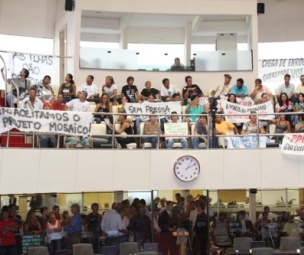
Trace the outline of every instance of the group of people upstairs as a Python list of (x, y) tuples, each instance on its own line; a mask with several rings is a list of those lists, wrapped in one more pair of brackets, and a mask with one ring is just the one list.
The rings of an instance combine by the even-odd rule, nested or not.
[[(137, 143), (137, 148), (148, 141), (153, 149), (158, 146), (165, 147), (169, 149), (173, 148), (175, 143), (180, 143), (182, 148), (199, 148), (199, 143), (204, 143), (211, 148), (217, 145), (212, 139), (212, 118), (205, 116), (210, 113), (211, 98), (223, 100), (240, 105), (245, 101), (255, 104), (260, 104), (272, 101), (275, 113), (284, 112), (295, 112), (295, 115), (276, 115), (274, 119), (265, 121), (257, 121), (255, 112), (249, 117), (250, 121), (236, 125), (230, 123), (223, 117), (218, 116), (215, 120), (215, 135), (238, 134), (248, 134), (259, 133), (264, 134), (269, 131), (269, 124), (275, 124), (275, 134), (295, 132), (304, 132), (304, 120), (303, 116), (304, 106), (304, 75), (300, 76), (301, 83), (296, 87), (291, 83), (289, 74), (284, 75), (284, 83), (277, 88), (277, 95), (273, 96), (268, 87), (262, 85), (262, 79), (256, 79), (254, 88), (250, 91), (242, 78), (237, 79), (235, 85), (231, 84), (231, 75), (225, 73), (223, 82), (209, 92), (211, 97), (205, 96), (200, 86), (194, 83), (191, 76), (185, 76), (185, 85), (181, 92), (172, 84), (168, 78), (164, 78), (160, 89), (153, 88), (151, 82), (147, 81), (144, 89), (140, 92), (134, 84), (134, 77), (130, 76), (126, 79), (127, 84), (122, 86), (120, 96), (117, 87), (112, 76), (107, 76), (101, 88), (102, 92), (100, 96), (99, 88), (94, 82), (94, 76), (88, 75), (85, 83), (76, 91), (76, 85), (71, 74), (67, 74), (64, 82), (60, 87), (57, 95), (55, 95), (51, 85), (51, 77), (46, 75), (40, 84), (32, 85), (28, 79), (30, 72), (26, 69), (22, 69), (18, 78), (19, 95), (22, 99), (22, 107), (30, 109), (58, 110), (63, 111), (69, 109), (73, 111), (91, 112), (90, 102), (96, 102), (93, 119), (94, 123), (101, 123), (108, 119), (107, 130), (109, 134), (113, 132), (118, 135), (126, 134), (130, 135), (134, 134), (146, 136), (141, 139), (130, 136), (115, 138), (122, 148), (127, 148), (129, 143)], [(184, 117), (178, 116), (178, 112), (172, 112), (170, 117), (163, 116), (158, 122), (158, 116), (152, 112), (149, 118), (138, 117), (134, 120), (128, 118), (124, 106), (128, 103), (178, 102), (185, 108), (183, 113), (191, 115)], [(173, 123), (188, 122), (188, 134), (195, 135), (190, 139), (181, 137), (172, 139), (168, 136), (158, 141), (157, 134), (165, 135), (164, 124), (168, 122)], [(80, 144), (85, 148), (90, 148), (90, 142), (88, 137), (67, 137), (71, 149)], [(41, 136), (40, 147), (53, 147), (55, 143), (55, 136)], [(11, 107), (15, 106), (17, 92), (14, 88), (7, 96), (7, 102)], [(120, 114), (115, 124), (112, 115), (113, 104), (117, 107)], [(275, 137), (277, 143), (281, 143), (283, 135)], [(216, 113), (222, 113), (223, 108), (219, 105)], [(140, 126), (145, 121), (142, 133)]]
[[(91, 243), (95, 254), (100, 254), (101, 246), (116, 246), (119, 250), (119, 244), (126, 242), (137, 242), (140, 250), (149, 242), (158, 243), (158, 251), (165, 255), (171, 255), (178, 254), (178, 245), (182, 242), (179, 232), (186, 237), (186, 241), (191, 242), (195, 254), (207, 254), (207, 247), (211, 247), (213, 242), (213, 233), (216, 228), (224, 228), (231, 237), (252, 237), (256, 240), (264, 240), (267, 246), (277, 246), (281, 236), (289, 236), (303, 239), (304, 235), (301, 226), (304, 219), (304, 211), (302, 207), (293, 213), (285, 212), (271, 213), (269, 207), (265, 206), (263, 211), (257, 214), (257, 219), (255, 223), (249, 220), (248, 213), (244, 210), (248, 210), (248, 198), (245, 204), (238, 205), (235, 201), (224, 205), (221, 200), (211, 205), (212, 199), (202, 195), (182, 197), (180, 193), (175, 193), (175, 201), (169, 201), (164, 198), (155, 198), (149, 206), (144, 199), (135, 198), (132, 203), (127, 199), (119, 203), (114, 202), (110, 209), (104, 210), (102, 214), (98, 203), (91, 204), (91, 213), (83, 214), (78, 204), (72, 204), (70, 212), (65, 210), (61, 213), (58, 205), (54, 205), (51, 210), (45, 206), (41, 207), (38, 216), (36, 208), (30, 208), (24, 221), (17, 212), (18, 208), (15, 204), (2, 207), (0, 222), (0, 254), (22, 255), (21, 235), (42, 235), (44, 239), (44, 245), (48, 247), (51, 255), (54, 255), (56, 251), (64, 249), (71, 249), (74, 244), (81, 243)], [(241, 209), (236, 213), (229, 212), (226, 208), (237, 208)], [(214, 214), (213, 210), (220, 211)], [(184, 235), (187, 231), (188, 235)]]

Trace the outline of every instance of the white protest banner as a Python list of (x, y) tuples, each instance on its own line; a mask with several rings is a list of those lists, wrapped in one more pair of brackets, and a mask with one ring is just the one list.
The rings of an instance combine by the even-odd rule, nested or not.
[(304, 157), (304, 134), (288, 134), (284, 136), (281, 147), (282, 153), (286, 154), (299, 155), (303, 155)]
[(22, 53), (15, 52), (10, 54), (9, 61), (9, 70), (12, 76), (7, 78), (15, 78), (19, 77), (20, 71), (24, 68), (28, 69), (30, 74), (28, 79), (30, 80), (32, 84), (36, 84), (40, 83), (43, 79), (45, 75), (51, 76), (52, 80), (52, 84), (59, 84), (58, 77), (58, 58), (54, 58), (53, 56), (47, 55), (38, 55)]
[(14, 128), (26, 132), (30, 132), (62, 134), (71, 135), (86, 136), (90, 135), (91, 129), (92, 117), (92, 113), (65, 111), (41, 110), (34, 110), (18, 108), (0, 108), (0, 133), (6, 132)]
[(180, 102), (170, 102), (150, 103), (146, 101), (142, 103), (126, 103), (124, 107), (124, 110), (125, 108), (127, 114), (138, 114), (138, 116), (136, 115), (131, 116), (133, 120), (137, 118), (140, 118), (144, 120), (149, 118), (150, 117), (144, 114), (152, 114), (152, 113), (157, 115), (159, 114), (163, 116), (161, 117), (166, 117), (163, 115), (167, 115), (172, 113), (170, 112), (176, 112), (177, 114), (181, 114), (181, 107)]
[(250, 106), (244, 106), (233, 103), (226, 101), (222, 101), (222, 108), (223, 108), (226, 120), (232, 123), (243, 123), (249, 121), (249, 115), (245, 116), (246, 115), (242, 116), (241, 115), (237, 116), (233, 116), (233, 114), (249, 114), (252, 112), (256, 112), (260, 114), (259, 116), (259, 120), (270, 120), (274, 118), (273, 113), (274, 113), (273, 108), (271, 101), (262, 104)]
[(183, 122), (179, 123), (180, 122), (176, 123), (165, 123), (164, 125), (165, 135), (171, 135), (165, 138), (166, 139), (178, 139), (182, 137), (173, 137), (176, 136), (180, 136), (184, 135), (185, 137), (187, 136), (189, 131), (188, 130), (188, 123)]
[(258, 61), (258, 70), (259, 76), (262, 80), (264, 85), (267, 85), (274, 93), (274, 89), (284, 82), (284, 74), (291, 74), (291, 80), (290, 82), (296, 85), (301, 83), (299, 79), (302, 74), (304, 74), (304, 58), (287, 58), (285, 59), (263, 59)]

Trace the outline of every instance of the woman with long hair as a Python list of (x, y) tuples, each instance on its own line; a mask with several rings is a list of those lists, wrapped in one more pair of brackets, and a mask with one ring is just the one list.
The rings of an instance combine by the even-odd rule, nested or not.
[(23, 226), (23, 229), (24, 235), (39, 235), (43, 233), (43, 231), (41, 225), (38, 220), (36, 216), (35, 211), (34, 209), (30, 209), (28, 213), (27, 214), (25, 222)]
[[(100, 103), (96, 105), (96, 107), (94, 111), (96, 113), (112, 113), (112, 103), (111, 103), (107, 94), (103, 93), (100, 100)], [(110, 115), (95, 115), (94, 117), (94, 121), (97, 123), (101, 123), (106, 118), (110, 118), (108, 119), (112, 120), (112, 116)]]
[(38, 86), (37, 91), (38, 96), (40, 96), (41, 101), (44, 102), (46, 101), (49, 102), (51, 101), (54, 95), (54, 92), (50, 84), (51, 82), (51, 77), (49, 75), (45, 75), (40, 86)]
[(117, 90), (117, 86), (114, 81), (114, 78), (111, 76), (106, 76), (105, 80), (105, 84), (102, 87), (102, 91), (103, 93), (108, 95), (109, 97), (110, 102), (113, 102), (111, 103), (116, 104)]
[[(289, 116), (281, 114), (279, 118), (271, 120), (270, 123), (276, 125), (275, 129), (275, 133), (291, 133), (291, 125), (287, 118), (285, 118)], [(275, 136), (275, 142), (277, 143), (281, 143), (283, 139), (284, 136), (282, 135), (278, 136)]]
[(49, 214), (49, 219), (47, 223), (46, 224), (46, 232), (49, 239), (50, 240), (49, 245), (50, 254), (53, 255), (54, 255), (57, 250), (62, 250), (62, 227), (60, 221), (56, 219), (56, 213), (53, 211), (52, 210)]
[(73, 79), (73, 75), (71, 74), (67, 74), (65, 78), (65, 83), (62, 84), (59, 89), (58, 93), (63, 94), (64, 98), (64, 103), (66, 103), (70, 101), (74, 98), (76, 97), (76, 87), (75, 83)]

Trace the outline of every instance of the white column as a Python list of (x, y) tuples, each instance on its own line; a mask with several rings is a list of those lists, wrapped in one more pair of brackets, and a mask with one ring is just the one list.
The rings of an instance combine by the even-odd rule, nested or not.
[(51, 193), (53, 194), (45, 194), (45, 206), (48, 207), (49, 211), (52, 211), (52, 207), (55, 205), (56, 205), (57, 200), (56, 197), (57, 199), (57, 194), (55, 193)]
[(249, 50), (252, 50), (253, 64), (253, 77), (258, 77), (258, 15), (256, 14), (251, 16), (251, 29), (249, 29), (249, 33), (248, 40)]
[(249, 219), (254, 223), (256, 220), (256, 193), (253, 193), (249, 191)]
[(129, 33), (129, 29), (127, 28), (126, 27), (120, 35), (120, 39), (119, 48), (122, 49), (128, 49), (128, 43)]
[(118, 203), (122, 202), (124, 198), (123, 195), (124, 192), (122, 191), (114, 191), (114, 202), (118, 202)]
[(186, 66), (190, 66), (191, 52), (191, 46), (192, 28), (192, 23), (190, 22), (188, 22), (185, 27), (184, 40), (184, 63), (182, 63)]

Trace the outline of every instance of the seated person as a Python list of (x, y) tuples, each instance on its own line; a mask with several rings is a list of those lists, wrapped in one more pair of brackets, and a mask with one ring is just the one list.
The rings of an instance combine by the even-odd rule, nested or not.
[(258, 219), (255, 223), (255, 227), (259, 234), (262, 240), (266, 242), (266, 246), (269, 247), (273, 246), (272, 245), (272, 238), (276, 238), (277, 236), (276, 230), (274, 228), (270, 228), (268, 224), (272, 222), (272, 220), (268, 218), (268, 213), (269, 212), (265, 211), (262, 213), (262, 217)]
[(92, 75), (88, 75), (85, 83), (81, 85), (81, 91), (86, 91), (88, 95), (87, 96), (86, 100), (88, 101), (97, 102), (100, 100), (99, 95), (99, 91), (98, 87), (94, 82), (93, 84), (94, 78), (94, 76)]
[(174, 59), (174, 64), (171, 66), (170, 71), (184, 71), (185, 69), (184, 65), (180, 62), (180, 57), (179, 59), (178, 57)]
[[(146, 117), (148, 116), (144, 116), (144, 119), (143, 117), (140, 116), (136, 118), (134, 122), (135, 122), (136, 134), (140, 135), (140, 125), (142, 122), (149, 121), (147, 120), (149, 119), (145, 118)], [(141, 103), (145, 104), (154, 103), (155, 98), (154, 98), (153, 94), (149, 94), (148, 98), (149, 99)]]
[(199, 86), (195, 84), (192, 84), (192, 77), (190, 76), (186, 76), (185, 79), (186, 85), (183, 89), (183, 93), (182, 91), (183, 97), (186, 101), (184, 102), (185, 106), (187, 104), (187, 100), (191, 98), (193, 94), (195, 94), (199, 96), (199, 97), (204, 96), (204, 95)]
[(109, 125), (111, 129), (114, 129), (115, 134), (117, 134), (121, 135), (126, 134), (126, 137), (116, 137), (117, 142), (121, 145), (122, 149), (126, 149), (127, 148), (127, 144), (131, 143), (135, 143), (135, 138), (129, 136), (134, 134), (132, 126), (127, 118), (127, 116), (125, 115), (120, 114), (118, 118), (118, 120), (116, 124), (120, 124), (120, 128), (114, 128), (112, 124)]
[(130, 103), (131, 101), (129, 97), (127, 96), (122, 96), (121, 100), (121, 104), (117, 106), (118, 112), (120, 113), (125, 112), (125, 109), (124, 108), (126, 103)]
[(67, 108), (66, 104), (63, 103), (64, 99), (63, 94), (61, 94), (59, 93), (56, 100), (52, 100), (51, 105), (51, 109), (53, 110), (66, 111), (67, 109)]
[(302, 93), (300, 93), (298, 97), (298, 101), (295, 105), (295, 108), (297, 112), (304, 112), (304, 94)]
[[(192, 135), (197, 135), (196, 137), (192, 137), (192, 145), (193, 149), (198, 149), (199, 142), (200, 143), (204, 143), (208, 144), (207, 130), (208, 130), (207, 117), (202, 115), (197, 119), (194, 129), (194, 134)], [(210, 136), (209, 141), (212, 139)], [(212, 143), (213, 142), (209, 143), (212, 144)], [(202, 113), (203, 115), (203, 112)]]
[(222, 96), (227, 96), (229, 94), (230, 88), (231, 75), (227, 74), (224, 74), (224, 84), (221, 84), (216, 87), (216, 89), (211, 91), (211, 96), (215, 97)]
[(36, 96), (36, 90), (34, 88), (30, 88), (28, 94), (29, 92), (29, 97), (28, 97), (23, 100), (23, 108), (33, 110), (42, 110), (43, 108), (43, 104), (41, 100)]
[[(56, 143), (56, 137), (55, 135), (51, 135), (43, 134), (45, 135), (40, 135), (39, 138), (40, 148), (54, 148)], [(47, 102), (46, 101), (43, 105), (43, 109), (46, 110), (50, 110), (50, 104)]]
[[(281, 93), (278, 99), (278, 103), (275, 106), (275, 112), (293, 112), (295, 108), (294, 109), (294, 104), (290, 101), (287, 94), (285, 93)], [(286, 116), (286, 119), (289, 120), (291, 119), (290, 116)]]
[[(291, 125), (289, 121), (287, 120), (286, 119), (286, 115), (280, 115), (280, 117), (276, 119), (271, 120), (270, 123), (276, 125), (275, 130), (275, 134), (280, 133), (291, 133)], [(278, 143), (282, 143), (283, 137), (285, 136), (281, 135), (283, 136), (275, 136), (275, 142)]]
[(251, 221), (245, 219), (246, 215), (246, 213), (244, 210), (237, 212), (237, 218), (236, 223), (240, 224), (239, 225), (238, 229), (240, 230), (234, 234), (236, 234), (236, 237), (253, 237), (256, 231)]
[(86, 149), (89, 149), (90, 147), (90, 142), (88, 137), (74, 136), (69, 136), (68, 138), (67, 136), (65, 143), (69, 144), (69, 148), (76, 148), (77, 145), (80, 144)]
[[(167, 149), (171, 149), (173, 148), (173, 144), (176, 142), (180, 142), (182, 144), (182, 148), (185, 149), (189, 148), (188, 147), (187, 139), (183, 137), (178, 138), (174, 139), (172, 138), (166, 137), (166, 145)], [(174, 115), (171, 116), (171, 123), (178, 123), (179, 121), (178, 122), (178, 117), (177, 112), (172, 112), (170, 113)]]
[(162, 80), (163, 86), (161, 88), (161, 100), (166, 101), (170, 101), (172, 100), (172, 96), (174, 93), (178, 93), (179, 95), (179, 93), (174, 86), (175, 85), (170, 85), (170, 83), (169, 79), (165, 78)]
[(304, 133), (304, 116), (302, 113), (300, 116), (299, 114), (299, 119), (298, 123), (297, 123), (295, 128), (295, 132), (300, 133)]
[(232, 87), (229, 93), (231, 94), (235, 94), (237, 98), (238, 97), (243, 98), (248, 96), (249, 94), (247, 85), (244, 84), (244, 80), (242, 78), (238, 78), (240, 79), (237, 79), (237, 83), (234, 85)]
[(139, 92), (138, 91), (137, 86), (134, 85), (134, 77), (130, 76), (127, 79), (127, 85), (123, 86), (122, 89), (121, 93), (121, 97), (126, 96), (128, 96), (130, 98), (131, 102), (137, 102), (141, 101), (140, 98)]
[(296, 222), (294, 222), (294, 216), (289, 213), (288, 214), (288, 222), (285, 223), (282, 232), (282, 236), (287, 236), (300, 238), (300, 233), (304, 232), (303, 231), (301, 227), (300, 223)]
[[(196, 94), (195, 94), (191, 96), (191, 101), (188, 105), (185, 111), (186, 114), (202, 114), (200, 113), (204, 112), (203, 106), (200, 104), (199, 100), (199, 96)], [(195, 122), (199, 116), (200, 115), (191, 115), (187, 117), (187, 122)]]
[[(226, 212), (222, 211), (221, 212), (220, 210), (218, 218), (216, 216), (213, 222), (213, 226), (212, 226), (213, 228), (220, 227), (226, 227), (228, 231), (229, 229), (230, 231), (230, 223), (228, 219), (227, 220), (227, 216)], [(219, 199), (220, 204), (219, 207), (221, 208), (225, 208), (225, 206), (221, 201), (221, 199)], [(214, 204), (215, 208), (217, 205), (218, 204)]]
[(241, 134), (255, 134), (259, 132), (259, 133), (264, 134), (266, 133), (263, 126), (261, 122), (259, 122), (259, 127), (257, 121), (257, 116), (254, 114), (257, 112), (251, 112), (252, 115), (249, 116), (250, 121), (243, 124), (243, 125), (242, 129)]
[(152, 147), (150, 148), (156, 148), (157, 140), (157, 135), (159, 132), (159, 125), (156, 121), (156, 115), (150, 115), (149, 120), (150, 121), (145, 122), (144, 126), (143, 135), (149, 135), (149, 137), (143, 137), (142, 139), (142, 143), (151, 143)]
[[(216, 115), (215, 122), (215, 129), (216, 135), (224, 135), (228, 134), (229, 135), (231, 130), (233, 130), (234, 134), (238, 134), (238, 133), (237, 129), (235, 125), (227, 121), (224, 121), (222, 118), (222, 116)], [(224, 137), (219, 137), (218, 139), (218, 143), (220, 146), (224, 146), (225, 145), (225, 141)]]
[(150, 95), (152, 95), (155, 99), (157, 94), (158, 95), (160, 92), (160, 91), (154, 88), (151, 88), (151, 83), (150, 81), (146, 81), (145, 86), (145, 87), (141, 92), (141, 99), (144, 100), (148, 100), (149, 96)]
[(272, 94), (268, 87), (262, 85), (262, 80), (260, 79), (256, 79), (255, 82), (255, 86), (252, 91), (250, 95), (250, 96), (254, 101), (258, 99), (261, 99), (262, 94), (266, 93), (269, 97), (271, 100), (272, 98)]
[(104, 93), (108, 95), (110, 99), (110, 102), (114, 104), (112, 105), (116, 105), (117, 103), (117, 98), (116, 100), (117, 94), (117, 86), (114, 81), (114, 78), (111, 76), (106, 76), (105, 80), (105, 84), (102, 87), (102, 91), (103, 95)]
[[(112, 113), (112, 103), (111, 103), (107, 94), (102, 94), (101, 98), (100, 99), (100, 103), (97, 104), (95, 109), (94, 112), (99, 113), (97, 112), (106, 113)], [(99, 124), (99, 123), (103, 122), (105, 118), (112, 119), (112, 116), (110, 115), (94, 115), (94, 121)]]

